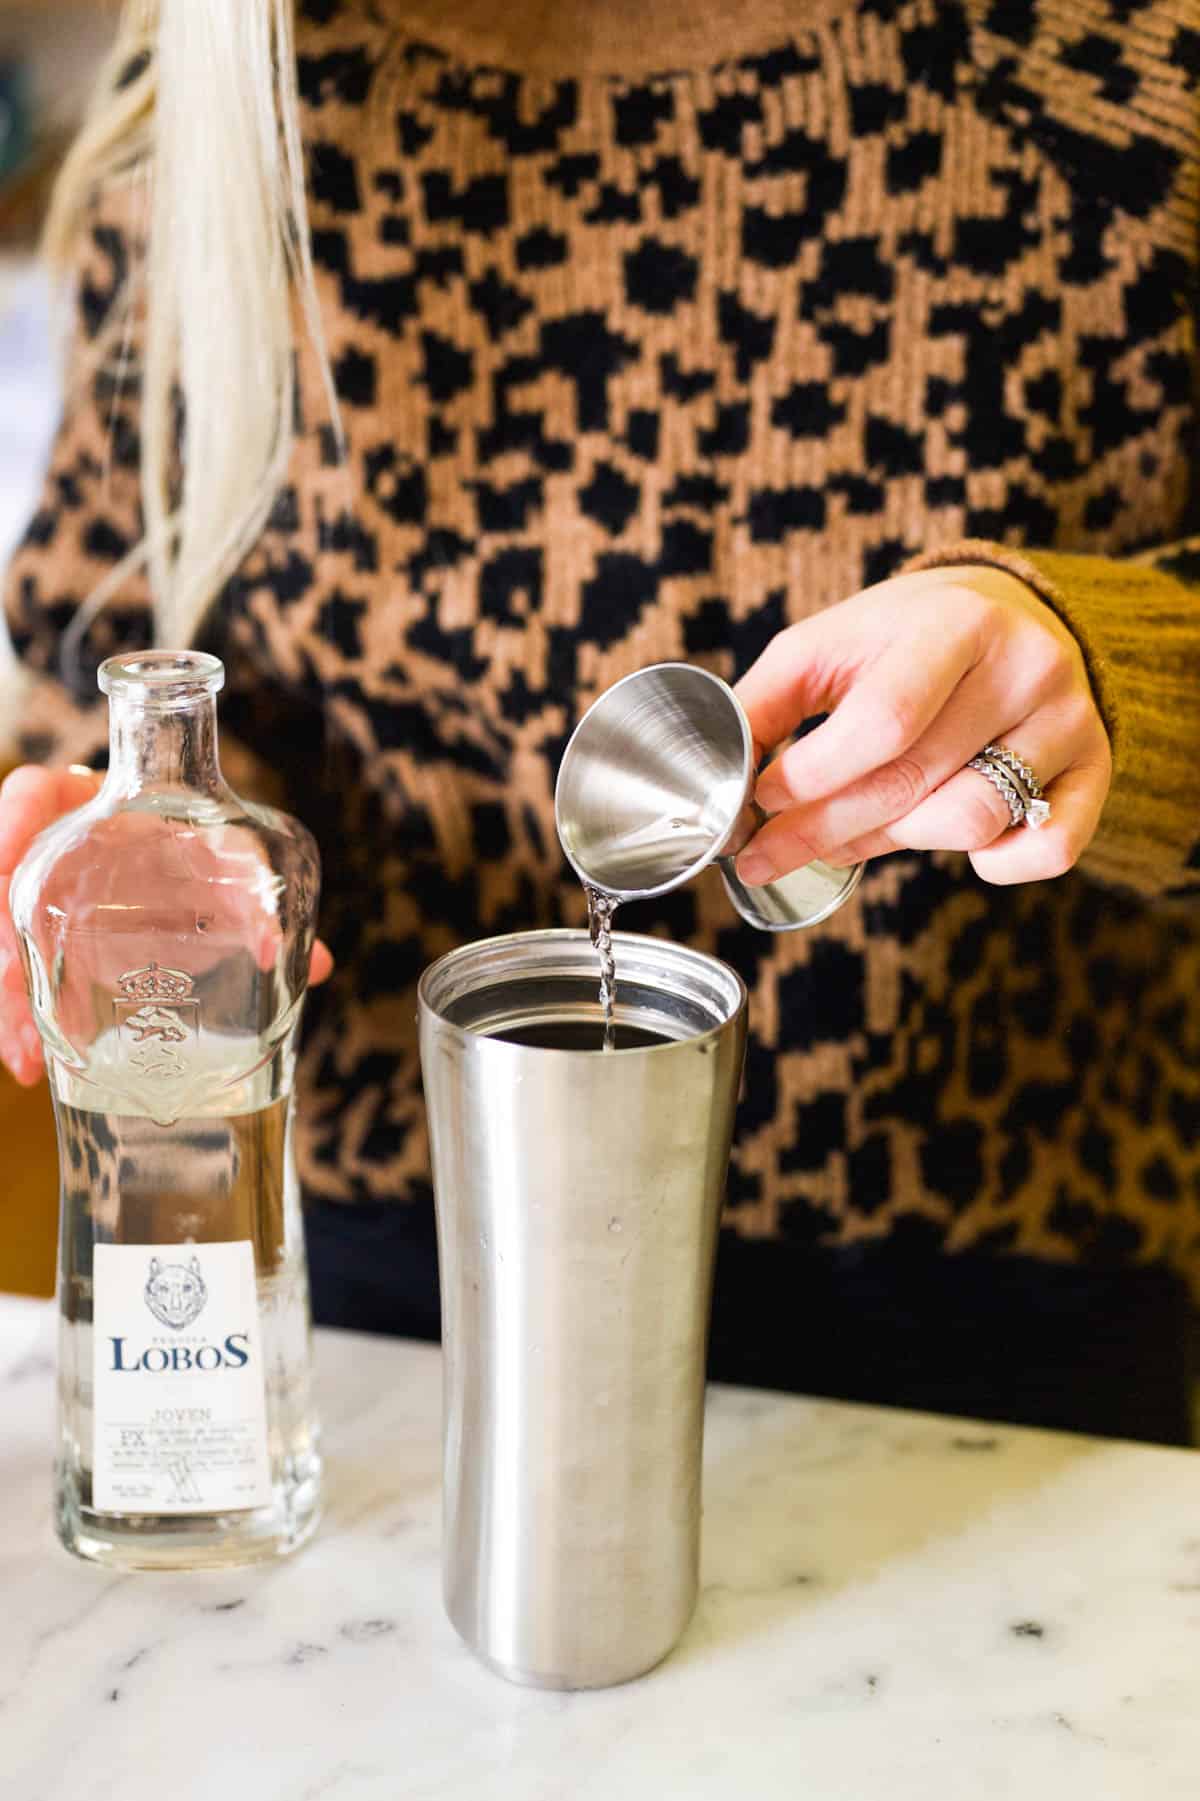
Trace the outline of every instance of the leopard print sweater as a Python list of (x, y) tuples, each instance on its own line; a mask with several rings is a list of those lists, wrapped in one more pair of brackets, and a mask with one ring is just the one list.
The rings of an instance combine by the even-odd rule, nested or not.
[[(309, 1197), (428, 1210), (431, 1201), (415, 1042), (415, 980), (426, 961), (466, 938), (582, 918), (553, 830), (552, 780), (572, 722), (605, 685), (656, 658), (687, 658), (734, 678), (783, 625), (894, 572), (905, 560), (985, 555), (1018, 568), (1077, 630), (1118, 747), (1117, 785), (1088, 869), (1048, 886), (988, 889), (959, 856), (896, 855), (873, 864), (855, 900), (819, 930), (773, 939), (740, 927), (711, 881), (629, 911), (629, 927), (671, 934), (727, 958), (752, 988), (752, 1028), (727, 1223), (745, 1236), (847, 1245), (882, 1238), (1094, 1261), (1166, 1260), (1200, 1288), (1200, 935), (1185, 898), (1200, 862), (1200, 634), (1193, 550), (1146, 555), (1189, 531), (1196, 387), (1199, 20), (1192, 0), (757, 0), (738, 8), (713, 1), (304, 0), (299, 49), (314, 256), (349, 453), (341, 460), (308, 356), (294, 464), (263, 539), (221, 599), (211, 636), (232, 671), (226, 723), (275, 773), (321, 840), (335, 978), (310, 1003), (298, 1147)], [(77, 755), (100, 736), (87, 670), (64, 701), (61, 634), (91, 587), (139, 534), (137, 353), (88, 365), (138, 255), (127, 191), (101, 196), (80, 268), (80, 374), (6, 598), (16, 644), (45, 679), (25, 722), (30, 753)], [(149, 633), (147, 596), (135, 582), (89, 632), (90, 661)]]

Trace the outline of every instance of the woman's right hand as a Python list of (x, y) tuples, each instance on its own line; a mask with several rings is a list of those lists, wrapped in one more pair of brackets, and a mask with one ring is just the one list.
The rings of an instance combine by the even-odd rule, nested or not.
[[(0, 1060), (23, 1086), (32, 1086), (42, 1077), (44, 1065), (40, 1041), (32, 1016), (9, 901), (10, 879), (36, 836), (63, 815), (85, 804), (96, 795), (102, 777), (83, 768), (54, 769), (25, 765), (11, 772), (0, 787)], [(313, 949), (309, 980), (314, 985), (326, 980), (332, 969), (332, 956), (319, 940)]]

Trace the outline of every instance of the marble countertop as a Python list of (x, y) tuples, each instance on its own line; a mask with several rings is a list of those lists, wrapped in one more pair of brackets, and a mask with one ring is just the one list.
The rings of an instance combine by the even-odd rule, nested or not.
[(702, 1599), (684, 1644), (655, 1674), (617, 1691), (561, 1696), (513, 1688), (486, 1672), (459, 1643), (441, 1610), (438, 1567), (440, 1354), (430, 1347), (322, 1331), (317, 1352), (329, 1464), (328, 1515), (320, 1537), (290, 1564), (218, 1575), (117, 1577), (72, 1561), (54, 1542), (49, 1519), (53, 1321), (46, 1305), (0, 1300), (0, 1498), (0, 1786), (7, 1801), (517, 1801), (869, 1801), (991, 1801), (1159, 1801), (1200, 1794), (1200, 1461), (1195, 1455), (729, 1389), (713, 1389), (708, 1412)]

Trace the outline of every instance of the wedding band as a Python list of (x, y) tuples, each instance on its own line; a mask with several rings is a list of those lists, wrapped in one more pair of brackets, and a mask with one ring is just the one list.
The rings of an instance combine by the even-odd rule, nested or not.
[(993, 762), (981, 753), (970, 760), (967, 766), (981, 775), (993, 785), (1008, 805), (1011, 827), (1018, 827), (1026, 822), (1026, 805), (1016, 786), (1002, 766)]
[(1025, 825), (1038, 830), (1051, 816), (1051, 805), (1044, 797), (1042, 787), (1032, 769), (1018, 754), (1002, 744), (992, 742), (966, 765), (986, 778), (1008, 803), (1011, 826)]

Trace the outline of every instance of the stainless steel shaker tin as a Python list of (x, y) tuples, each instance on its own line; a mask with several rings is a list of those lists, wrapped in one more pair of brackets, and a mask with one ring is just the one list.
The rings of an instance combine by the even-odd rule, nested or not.
[(512, 1680), (553, 1689), (607, 1686), (644, 1673), (671, 1650), (691, 1617), (697, 1593), (705, 1353), (715, 1249), (745, 1041), (747, 993), (737, 975), (714, 958), (664, 941), (617, 933), (618, 1021), (664, 1035), (660, 1044), (615, 1051), (546, 1049), (489, 1035), (550, 1022), (574, 1021), (603, 1039), (595, 952), (584, 932), (549, 930), (493, 940), (454, 951), (424, 972), (419, 991), (422, 1068), (430, 1128), (441, 1267), (444, 1359), (444, 1590), (447, 1612), (462, 1637), (490, 1667)]

